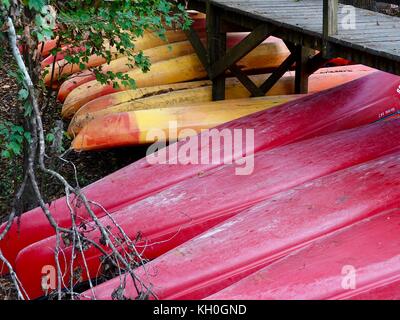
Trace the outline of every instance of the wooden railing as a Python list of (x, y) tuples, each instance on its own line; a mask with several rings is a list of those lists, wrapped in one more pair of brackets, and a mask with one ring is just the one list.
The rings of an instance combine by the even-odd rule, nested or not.
[(327, 37), (331, 35), (337, 34), (338, 30), (338, 0), (324, 0), (323, 3), (323, 33), (324, 37)]
[[(328, 36), (338, 34), (338, 6), (339, 0), (324, 0), (323, 5), (323, 33), (324, 37), (328, 37)], [(400, 0), (380, 0), (376, 2), (379, 2), (390, 4), (400, 5)], [(344, 1), (342, 0), (341, 3), (348, 4), (353, 4), (355, 1)]]

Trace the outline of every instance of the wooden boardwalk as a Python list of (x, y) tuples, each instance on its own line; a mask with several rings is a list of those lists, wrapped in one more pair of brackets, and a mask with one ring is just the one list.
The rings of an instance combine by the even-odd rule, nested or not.
[[(306, 49), (312, 49), (320, 51), (319, 57), (315, 57), (314, 61), (337, 57), (341, 57), (395, 74), (400, 74), (400, 18), (354, 7), (354, 20), (349, 16), (350, 10), (340, 3), (334, 14), (337, 18), (337, 30), (330, 32), (324, 31), (324, 9), (323, 3), (333, 3), (333, 0), (189, 0), (189, 7), (207, 13), (208, 34), (211, 38), (205, 51), (197, 45), (197, 51), (203, 60), (207, 59), (210, 77), (217, 81), (224, 69), (229, 69), (230, 63), (250, 50), (251, 42), (255, 46), (271, 34), (281, 38), (290, 46), (303, 48), (297, 52), (296, 63), (305, 62), (301, 54), (307, 55)], [(253, 31), (252, 38), (242, 45), (242, 51), (237, 48), (226, 54), (225, 59), (229, 61), (223, 66), (222, 62), (225, 54), (223, 35), (230, 31), (246, 31)], [(302, 77), (313, 72), (313, 68), (309, 68), (307, 72), (303, 69), (303, 75), (299, 75), (297, 90), (301, 92), (307, 82)], [(215, 88), (215, 99), (223, 99), (221, 92), (216, 83)], [(333, 14), (325, 9), (325, 21), (327, 14)], [(238, 75), (243, 81), (247, 81), (242, 75)], [(219, 70), (215, 64), (219, 61)], [(220, 88), (224, 80), (220, 79)], [(270, 83), (263, 88), (270, 88)], [(247, 83), (250, 91), (251, 84)], [(354, 26), (347, 23), (354, 22)], [(257, 95), (254, 89), (252, 94)], [(274, 77), (279, 78), (279, 74)]]

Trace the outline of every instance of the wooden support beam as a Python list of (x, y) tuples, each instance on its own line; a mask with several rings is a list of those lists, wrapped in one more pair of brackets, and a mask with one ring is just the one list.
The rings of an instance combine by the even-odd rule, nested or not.
[(307, 73), (310, 75), (325, 65), (329, 60), (329, 59), (324, 58), (322, 52), (320, 52), (318, 53), (308, 60), (306, 68), (307, 68)]
[(295, 94), (303, 94), (308, 93), (308, 79), (311, 73), (309, 71), (309, 62), (312, 55), (313, 50), (302, 46), (298, 45), (295, 50), (296, 57), (296, 61), (295, 84)]
[(266, 94), (265, 93), (261, 91), (247, 75), (235, 65), (230, 66), (230, 70), (250, 93), (252, 94), (250, 95), (255, 97), (259, 96), (263, 96)]
[(233, 48), (231, 49), (211, 67), (211, 79), (219, 76), (225, 72), (228, 68), (244, 57), (250, 52), (254, 49), (260, 44), (267, 38), (270, 36), (271, 28), (265, 24), (261, 24), (249, 34), (249, 35)]
[(268, 92), (284, 74), (286, 72), (287, 72), (296, 60), (296, 55), (295, 53), (291, 53), (289, 57), (287, 57), (283, 63), (277, 68), (259, 88), (264, 94)]
[(324, 38), (326, 38), (332, 35), (334, 35), (338, 33), (338, 0), (323, 0), (323, 34)]
[(191, 27), (190, 28), (190, 29), (185, 31), (185, 33), (188, 39), (192, 45), (200, 60), (208, 74), (210, 77), (210, 70), (208, 62), (208, 58), (207, 51), (202, 42), (196, 31)]
[[(208, 54), (208, 65), (211, 66), (222, 57), (226, 54), (226, 33), (221, 31), (221, 19), (217, 8), (207, 1), (206, 5), (207, 23), (207, 32)], [(225, 75), (223, 74), (212, 79), (212, 97), (214, 101), (219, 100), (225, 100)]]

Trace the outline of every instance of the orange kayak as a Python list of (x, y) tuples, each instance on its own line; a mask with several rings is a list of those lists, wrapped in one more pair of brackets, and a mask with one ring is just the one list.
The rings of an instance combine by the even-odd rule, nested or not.
[[(180, 104), (193, 104), (203, 102), (210, 102), (212, 99), (210, 82), (202, 81), (197, 87), (195, 82), (189, 82), (195, 87), (189, 88), (170, 88), (152, 87), (140, 89), (141, 90), (150, 89), (144, 94), (135, 90), (130, 90), (104, 96), (93, 100), (86, 104), (76, 112), (70, 123), (68, 131), (71, 136), (75, 136), (87, 123), (94, 119), (108, 114), (115, 113), (133, 111), (152, 108), (161, 108), (173, 106), (177, 106)], [(367, 74), (373, 70), (367, 67), (361, 66), (351, 66), (353, 67), (331, 68), (321, 69), (310, 77), (309, 86), (309, 92), (313, 93), (327, 89), (352, 80)], [(294, 93), (294, 72), (287, 72), (280, 80), (267, 94), (271, 96), (276, 95), (285, 95)], [(249, 98), (249, 92), (238, 80), (228, 77), (226, 87), (226, 99), (232, 99)], [(259, 85), (266, 79), (267, 75), (252, 76), (252, 80)]]
[[(151, 63), (155, 63), (164, 60), (166, 60), (194, 53), (194, 50), (189, 41), (183, 41), (144, 50), (143, 54), (148, 57)], [(64, 101), (68, 94), (73, 90), (81, 85), (93, 80), (97, 80), (95, 74), (89, 70), (85, 70), (75, 74), (64, 82), (60, 87), (58, 94), (58, 101)], [(102, 73), (112, 72), (116, 74), (120, 72), (124, 73), (133, 69), (132, 66), (133, 62), (129, 60), (133, 59), (126, 56), (111, 61), (110, 64), (106, 64), (102, 65)]]
[[(163, 61), (153, 64), (149, 72), (145, 73), (138, 69), (125, 73), (131, 78), (135, 80), (137, 88), (190, 81), (205, 78), (207, 74), (196, 53), (189, 55)], [(254, 71), (277, 68), (288, 56), (289, 52), (285, 45), (281, 42), (267, 42), (258, 47), (237, 63), (238, 67), (246, 71)], [(113, 87), (113, 85), (104, 85), (94, 80), (80, 86), (71, 92), (66, 99), (62, 111), (63, 118), (71, 118), (76, 111), (86, 103), (98, 97), (120, 91), (131, 89), (131, 87), (127, 86), (120, 82), (118, 88)]]
[[(185, 55), (191, 54), (195, 52), (189, 41), (180, 42), (169, 44), (148, 49), (143, 51), (143, 54), (148, 57), (151, 63), (155, 63), (161, 61), (179, 57)], [(57, 99), (63, 102), (71, 91), (80, 86), (88, 82), (96, 79), (95, 74), (89, 70), (85, 70), (70, 76), (67, 80), (63, 82), (59, 89)], [(126, 73), (137, 67), (131, 67), (132, 63), (127, 56), (113, 60), (108, 64), (102, 64), (102, 72), (106, 73), (106, 72), (110, 71), (116, 74), (119, 72)], [(228, 35), (228, 47), (232, 47), (241, 41), (248, 33), (235, 33)], [(274, 41), (282, 41), (276, 38), (268, 39), (269, 42)]]
[[(155, 34), (147, 31), (144, 36), (135, 40), (135, 46), (134, 50), (137, 52), (151, 48), (152, 48), (170, 43), (180, 42), (186, 40), (186, 34), (182, 31), (169, 30), (165, 32), (166, 41), (165, 41)], [(71, 64), (63, 59), (56, 62), (53, 72), (53, 65), (50, 65), (44, 69), (46, 73), (44, 77), (44, 81), (47, 86), (51, 83), (52, 75), (53, 73), (53, 82), (61, 80), (72, 74), (82, 71), (80, 64)], [(106, 63), (106, 59), (100, 56), (93, 55), (90, 56), (88, 61), (83, 63), (85, 69), (92, 67), (96, 67)], [(106, 43), (103, 45), (111, 52), (112, 60), (117, 59), (123, 56), (116, 48)]]
[[(281, 96), (228, 100), (192, 105), (186, 105), (177, 107), (157, 108), (125, 112), (114, 113), (99, 117), (91, 121), (81, 130), (72, 143), (72, 148), (76, 150), (83, 151), (153, 143), (157, 141), (185, 138), (180, 135), (186, 133), (185, 137), (196, 135), (204, 129), (215, 127), (219, 125), (253, 113), (271, 108), (303, 96), (304, 95), (293, 95), (291, 96)], [(175, 125), (177, 130), (173, 132), (169, 130), (171, 125)]]

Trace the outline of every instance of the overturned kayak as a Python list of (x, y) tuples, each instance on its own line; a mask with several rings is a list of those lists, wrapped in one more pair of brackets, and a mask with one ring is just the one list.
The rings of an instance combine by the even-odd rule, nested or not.
[[(182, 41), (152, 48), (143, 51), (143, 55), (147, 57), (151, 63), (155, 63), (161, 61), (179, 57), (181, 56), (190, 54), (195, 52), (189, 41)], [(71, 91), (83, 84), (96, 79), (95, 75), (92, 71), (86, 70), (75, 74), (62, 83), (59, 89), (57, 99), (63, 102)], [(102, 72), (105, 73), (110, 71), (116, 74), (120, 72), (124, 73), (133, 70), (131, 58), (126, 56), (111, 61), (110, 64), (106, 64), (102, 65)], [(243, 39), (247, 34), (238, 33), (229, 35), (227, 45), (228, 47), (232, 47)], [(275, 38), (267, 42), (277, 42), (281, 40)]]
[[(57, 75), (54, 80), (57, 80), (58, 76), (62, 74), (61, 66), (65, 64), (66, 61), (62, 61), (69, 52), (78, 52), (82, 50), (86, 50), (84, 46), (80, 47), (73, 47), (70, 45), (61, 45), (61, 51), (56, 54), (55, 56), (51, 55), (45, 58), (41, 63), (42, 68), (50, 67), (48, 70), (51, 71), (52, 64), (59, 61), (56, 65), (54, 71)], [(168, 37), (166, 41), (159, 41), (153, 37), (151, 32), (146, 32), (143, 37), (139, 37), (134, 40), (135, 50), (138, 51), (145, 50), (154, 46), (160, 46), (165, 44), (168, 40), (175, 41), (171, 35), (173, 32), (177, 32), (178, 39), (182, 37), (181, 31), (171, 30), (167, 30), (166, 36)], [(205, 33), (205, 21), (204, 17), (199, 19), (195, 19), (192, 25), (193, 29), (201, 35)], [(53, 45), (55, 46), (51, 49), (55, 49), (56, 43), (51, 44), (51, 42), (46, 46)], [(73, 66), (72, 70), (81, 70), (74, 67)], [(111, 47), (111, 51), (115, 50)], [(46, 51), (49, 53), (51, 51)], [(67, 73), (63, 75), (67, 75)], [(114, 58), (115, 56), (111, 57)]]
[[(400, 150), (400, 120), (384, 123), (380, 123), (299, 142), (271, 150), (257, 153), (253, 162), (254, 167), (248, 175), (235, 175), (235, 165), (225, 165), (210, 171), (202, 176), (195, 176), (134, 204), (114, 213), (113, 217), (116, 222), (132, 240), (140, 233), (141, 237), (135, 248), (150, 260), (154, 258), (263, 200), (270, 198), (275, 194), (336, 171)], [(274, 204), (268, 213), (273, 215), (273, 219), (287, 211), (294, 211), (298, 206), (300, 211), (308, 210), (315, 205), (316, 207), (305, 220), (312, 215), (316, 215), (320, 207), (332, 208), (335, 204), (325, 193), (331, 191), (336, 195), (352, 189), (346, 184), (357, 184), (360, 174), (347, 173), (315, 183), (311, 182), (293, 194), (300, 194), (297, 198), (290, 192), (262, 206), (263, 216), (250, 223), (261, 225), (268, 212), (269, 205)], [(44, 294), (41, 288), (41, 271), (45, 265), (55, 265), (54, 254), (56, 239), (52, 237), (38, 242), (24, 249), (17, 257), (17, 273), (30, 297), (37, 297)], [(181, 274), (170, 281), (191, 281), (202, 267), (196, 259), (204, 259), (204, 254), (209, 251), (208, 257), (216, 263), (213, 270), (217, 269), (219, 247), (218, 243), (225, 243), (221, 251), (232, 252), (227, 246), (236, 247), (239, 240), (242, 247), (254, 240), (243, 237), (235, 231), (225, 230), (233, 239), (210, 241), (208, 250), (200, 246), (199, 252), (194, 244), (182, 257), (175, 253), (168, 255), (168, 263), (172, 265), (182, 259), (186, 260), (188, 274)], [(85, 251), (85, 260), (89, 268), (89, 272), (92, 278), (102, 275), (101, 251), (92, 247)], [(65, 277), (63, 282), (68, 284), (72, 247), (63, 244), (60, 249), (64, 253), (60, 263)], [(108, 218), (104, 217), (100, 221), (107, 227), (111, 234), (118, 234), (118, 230)], [(84, 235), (101, 246), (99, 232), (93, 231)], [(84, 269), (82, 258), (78, 255), (73, 269)], [(400, 189), (385, 197), (389, 206), (392, 196), (400, 197)], [(361, 196), (355, 197), (361, 208), (365, 208)], [(344, 186), (338, 181), (351, 175)], [(318, 195), (321, 184), (325, 190), (322, 197)], [(299, 198), (301, 194), (309, 206), (304, 206)], [(381, 193), (377, 190), (374, 199), (380, 199)], [(300, 217), (304, 212), (289, 212)], [(365, 192), (363, 182), (358, 192)], [(88, 276), (82, 272), (81, 279), (86, 280)], [(279, 212), (273, 213), (274, 207), (279, 208)], [(204, 263), (204, 271), (210, 266)], [(86, 230), (93, 229), (90, 223)], [(109, 251), (108, 247), (102, 246), (105, 251)], [(266, 221), (265, 225), (267, 229), (270, 223)], [(371, 178), (370, 184), (377, 182)], [(218, 252), (213, 254), (213, 247)], [(246, 225), (243, 230), (250, 229)], [(327, 226), (332, 221), (326, 221)], [(394, 174), (389, 175), (393, 180)], [(221, 261), (226, 258), (222, 255)]]
[[(146, 74), (137, 69), (124, 73), (135, 80), (136, 86), (138, 88), (196, 80), (205, 78), (207, 74), (196, 53), (184, 56), (154, 63)], [(288, 50), (284, 44), (280, 42), (267, 42), (260, 45), (237, 63), (237, 66), (244, 71), (270, 70), (277, 67), (286, 59), (289, 54)], [(114, 92), (127, 90), (132, 88), (119, 81), (119, 87), (115, 88), (111, 85), (102, 84), (95, 80), (93, 80), (74, 89), (66, 98), (62, 110), (62, 116), (69, 119), (78, 109), (86, 103), (94, 99)]]
[(71, 145), (72, 149), (79, 151), (85, 151), (154, 143), (164, 141), (174, 141), (187, 138), (197, 134), (202, 131), (253, 113), (271, 108), (295, 99), (299, 99), (303, 95), (291, 95), (289, 96), (281, 96), (228, 100), (198, 104), (190, 104), (176, 107), (172, 106), (160, 108), (144, 108), (133, 111), (112, 113), (97, 117), (88, 122), (75, 138)]
[[(400, 191), (398, 178), (400, 173), (400, 152), (334, 173), (330, 175), (311, 181), (258, 204), (227, 221), (145, 265), (136, 274), (147, 286), (151, 285), (152, 291), (158, 299), (197, 299), (206, 297), (300, 248), (339, 229), (348, 227), (356, 222), (388, 209), (396, 208), (400, 199)], [(301, 293), (300, 297), (308, 298), (319, 284), (324, 288), (322, 281), (316, 281), (319, 263), (324, 263), (320, 256), (327, 256), (329, 247), (338, 245), (333, 241), (321, 251), (311, 253), (307, 269), (303, 264), (308, 260), (299, 258), (294, 266), (289, 262), (274, 269), (272, 280), (268, 271), (264, 273), (266, 277), (253, 277), (252, 289), (265, 280), (265, 289), (279, 298), (289, 298)], [(137, 292), (130, 276), (121, 276), (95, 287), (94, 294), (97, 299), (109, 299), (122, 280), (127, 280), (123, 289), (120, 295), (134, 300), (141, 292)], [(303, 274), (310, 280), (304, 287), (294, 287), (287, 291), (290, 282), (285, 282), (288, 278), (301, 279), (298, 273)], [(347, 236), (347, 247), (370, 256), (370, 250), (360, 251), (355, 237), (352, 242)], [(244, 296), (250, 292), (243, 286), (237, 292)], [(398, 234), (399, 226), (395, 222), (392, 231)], [(88, 297), (93, 296), (90, 290), (82, 295)], [(336, 157), (339, 153), (332, 153), (331, 160)], [(32, 260), (33, 255), (26, 261), (27, 266)], [(313, 271), (302, 273), (302, 268)], [(341, 269), (335, 270), (339, 278)], [(396, 264), (399, 268), (400, 259), (396, 259)], [(378, 267), (376, 274), (383, 271)], [(397, 246), (396, 257), (399, 255)], [(381, 247), (375, 243), (376, 248)], [(332, 279), (328, 277), (329, 284)], [(143, 289), (139, 284), (139, 290)]]
[(400, 255), (398, 249), (400, 245), (400, 211), (396, 209), (387, 211), (338, 231), (315, 242), (287, 257), (280, 260), (233, 285), (207, 298), (213, 300), (221, 299), (226, 300), (246, 299), (281, 300), (295, 299), (306, 300), (341, 299), (398, 300), (400, 296)]
[[(70, 75), (77, 73), (85, 69), (96, 67), (107, 63), (107, 61), (103, 56), (93, 55), (89, 57), (88, 61), (82, 64), (72, 64), (63, 59), (57, 61), (54, 65), (51, 60), (50, 63), (44, 70), (45, 74), (44, 79), (45, 84), (49, 85), (52, 79), (53, 82), (64, 79)], [(182, 31), (168, 30), (165, 33), (166, 40), (160, 38), (157, 34), (150, 32), (145, 32), (144, 36), (134, 40), (135, 45), (134, 52), (140, 52), (140, 51), (164, 45), (187, 40), (186, 34)], [(121, 53), (114, 47), (105, 42), (104, 47), (110, 51), (112, 60), (120, 58), (125, 55)]]
[[(95, 75), (92, 71), (86, 70), (82, 71), (73, 67), (67, 66), (64, 68), (59, 67), (53, 76), (53, 81), (57, 81), (61, 77), (70, 74), (75, 74), (65, 81), (60, 87), (58, 94), (58, 98), (60, 101), (64, 101), (66, 96), (75, 88), (82, 84), (96, 79)], [(194, 52), (193, 48), (189, 41), (174, 42), (176, 43), (167, 44), (153, 48), (145, 49), (143, 53), (152, 63), (177, 57), (190, 54)], [(131, 57), (124, 56), (111, 61), (109, 64), (104, 64), (101, 71), (105, 73), (110, 72), (116, 74), (119, 72), (127, 72), (128, 69), (132, 69), (133, 62)], [(44, 78), (46, 85), (49, 85), (52, 77), (51, 70)], [(59, 73), (61, 69), (63, 73)]]
[[(93, 100), (86, 104), (76, 112), (69, 126), (68, 131), (71, 136), (75, 136), (86, 124), (98, 117), (113, 113), (133, 111), (152, 108), (161, 108), (175, 106), (182, 104), (192, 104), (212, 101), (212, 90), (211, 85), (207, 85), (203, 82), (196, 87), (196, 82), (188, 82), (194, 87), (186, 89), (182, 86), (174, 88), (168, 88), (150, 87), (141, 89), (145, 94), (138, 90), (130, 90), (109, 95), (104, 96)], [(313, 93), (324, 90), (372, 73), (375, 70), (359, 65), (350, 68), (346, 67), (338, 68), (322, 68), (312, 75), (309, 80), (309, 92)], [(294, 76), (293, 72), (287, 72), (267, 94), (269, 96), (274, 96), (294, 92)], [(249, 97), (250, 93), (240, 82), (232, 78), (228, 78), (225, 91), (226, 99), (236, 99)], [(250, 76), (257, 85), (261, 85), (268, 75)]]
[[(165, 85), (118, 92), (99, 97), (90, 101), (77, 110), (75, 114), (80, 113), (77, 117), (81, 117), (86, 114), (114, 107), (118, 108), (122, 104), (134, 106), (136, 100), (144, 97), (149, 99), (145, 101), (155, 101), (157, 95), (162, 94), (166, 101), (182, 100), (183, 96), (186, 103), (195, 101), (201, 102), (211, 101), (211, 82), (197, 81), (192, 82), (185, 82), (188, 86), (191, 85), (191, 89), (196, 89), (191, 92), (185, 97), (184, 92), (177, 92), (186, 89), (180, 84), (171, 84), (168, 92)], [(330, 68), (322, 68), (309, 77), (309, 93), (314, 93), (328, 89), (351, 81), (375, 72), (377, 70), (360, 65)], [(283, 75), (280, 79), (267, 93), (268, 96), (294, 94), (294, 83), (295, 73), (290, 71)], [(250, 97), (249, 91), (236, 79), (232, 78), (228, 78), (226, 84), (226, 99), (232, 99), (245, 98)], [(255, 75), (250, 77), (257, 85), (261, 85), (269, 75)], [(141, 89), (146, 93), (143, 95)], [(176, 88), (171, 86), (177, 86)]]
[[(209, 170), (230, 161), (235, 161), (260, 150), (269, 150), (296, 141), (366, 124), (380, 119), (381, 115), (400, 110), (400, 98), (396, 90), (400, 84), (399, 77), (382, 72), (377, 72), (373, 74), (319, 94), (311, 95), (278, 107), (247, 116), (219, 126), (198, 148), (199, 160), (197, 165), (186, 165), (186, 159), (181, 160), (173, 151), (185, 145), (184, 141), (172, 145), (156, 153), (156, 156), (160, 154), (170, 154), (165, 164), (151, 164), (148, 157), (114, 173), (83, 189), (88, 199), (99, 203), (110, 212), (114, 212), (179, 182), (199, 174), (204, 175)], [(26, 246), (47, 237), (54, 235), (54, 230), (45, 217), (41, 209), (37, 208), (22, 215), (19, 219), (15, 219), (8, 234), (0, 243), (0, 248), (7, 259), (14, 265), (17, 253)], [(220, 132), (237, 130), (242, 131), (249, 128), (254, 129), (254, 145), (234, 150), (224, 150), (224, 146), (212, 143), (214, 136), (220, 139)], [(65, 197), (48, 204), (54, 219), (62, 227), (71, 227), (71, 218)], [(76, 206), (77, 225), (89, 218), (87, 211), (81, 206)], [(104, 211), (93, 204), (92, 209), (97, 216), (104, 216)], [(209, 161), (210, 154), (220, 156), (220, 160), (213, 162)], [(76, 199), (71, 199), (73, 207), (77, 203)], [(0, 266), (0, 271), (7, 272), (5, 268)], [(0, 229), (4, 231), (4, 223)]]

